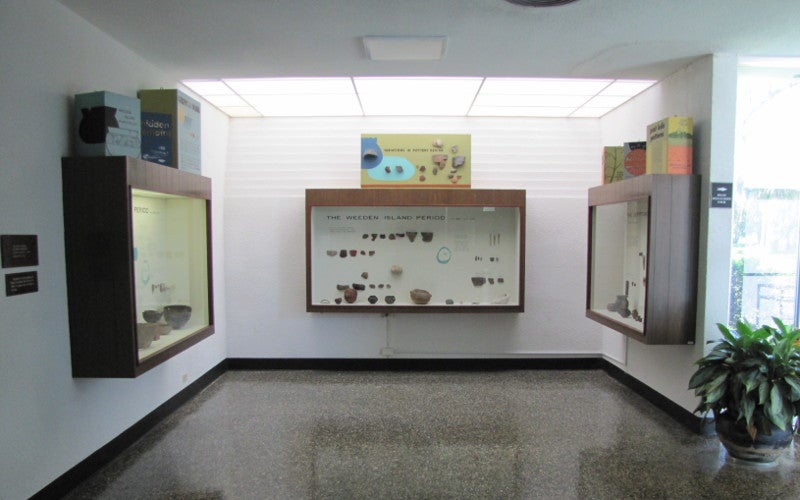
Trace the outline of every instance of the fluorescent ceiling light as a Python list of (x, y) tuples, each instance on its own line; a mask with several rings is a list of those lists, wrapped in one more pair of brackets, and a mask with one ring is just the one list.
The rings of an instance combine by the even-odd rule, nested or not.
[(486, 78), (480, 93), (493, 94), (521, 94), (544, 95), (576, 95), (591, 96), (595, 95), (611, 84), (614, 80), (582, 79), (527, 78)]
[(247, 101), (260, 113), (264, 116), (281, 117), (293, 116), (300, 117), (325, 116), (362, 116), (363, 114), (356, 94), (344, 95), (333, 94), (329, 95), (314, 94), (306, 95), (255, 95), (247, 96)]
[(339, 77), (335, 78), (283, 78), (261, 79), (223, 79), (225, 83), (237, 93), (241, 95), (294, 95), (317, 94), (348, 94), (352, 95), (354, 91), (351, 79), (346, 77)]
[(408, 78), (354, 78), (354, 84), (359, 96), (365, 115), (375, 115), (466, 116), (482, 82), (482, 78)]
[(364, 36), (363, 41), (367, 57), (371, 60), (389, 61), (408, 60), (439, 60), (444, 57), (446, 48), (446, 37), (442, 36)]
[(334, 78), (282, 78), (195, 80), (183, 82), (186, 86), (230, 116), (283, 116), (481, 116), (516, 117), (599, 117), (653, 85), (655, 81), (592, 79), (445, 77), (338, 77)]
[(182, 83), (199, 95), (203, 96), (218, 95), (233, 95), (236, 93), (223, 82), (219, 80), (192, 80), (188, 81), (183, 81)]

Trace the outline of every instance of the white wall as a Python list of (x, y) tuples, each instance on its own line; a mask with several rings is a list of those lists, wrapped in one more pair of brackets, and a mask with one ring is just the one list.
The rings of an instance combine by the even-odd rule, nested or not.
[[(227, 179), (225, 229), (229, 356), (246, 358), (301, 357), (380, 357), (381, 347), (392, 346), (397, 357), (499, 356), (564, 356), (599, 355), (601, 347), (600, 326), (584, 317), (587, 221), (587, 188), (600, 183), (600, 120), (447, 118), (312, 118), (304, 119), (232, 119)], [(361, 133), (470, 133), (472, 141), (473, 188), (523, 188), (527, 190), (526, 312), (522, 314), (415, 314), (305, 313), (304, 188), (358, 188), (360, 180), (359, 159)]]
[(7, 298), (0, 289), (0, 483), (0, 498), (28, 498), (112, 439), (226, 357), (224, 286), (220, 221), (223, 216), (222, 191), (228, 120), (209, 108), (203, 107), (204, 173), (212, 177), (217, 202), (214, 206), (216, 304), (217, 334), (135, 380), (72, 379), (71, 375), (61, 205), (60, 157), (70, 154), (71, 95), (94, 90), (108, 90), (133, 96), (139, 88), (174, 87), (157, 69), (53, 0), (5, 0), (0, 3), (0, 175), (0, 234), (38, 234), (40, 264), (35, 268), (3, 269), (3, 273), (33, 270), (39, 273), (39, 292)]
[(633, 376), (690, 411), (696, 407), (697, 401), (692, 392), (686, 389), (689, 377), (694, 370), (693, 363), (703, 355), (706, 340), (718, 338), (716, 323), (727, 321), (730, 274), (731, 209), (709, 208), (709, 193), (711, 182), (732, 182), (732, 174), (736, 100), (736, 57), (728, 55), (715, 55), (702, 58), (647, 91), (602, 119), (603, 143), (610, 145), (645, 138), (645, 128), (649, 124), (671, 115), (693, 116), (694, 120), (694, 171), (701, 176), (701, 221), (698, 278), (698, 310), (695, 345), (682, 346), (647, 346), (604, 327), (603, 348), (606, 355)]

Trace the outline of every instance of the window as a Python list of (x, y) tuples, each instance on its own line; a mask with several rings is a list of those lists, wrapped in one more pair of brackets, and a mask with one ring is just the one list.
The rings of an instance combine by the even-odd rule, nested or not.
[(755, 324), (770, 323), (773, 316), (789, 324), (798, 324), (798, 274), (800, 231), (800, 139), (800, 69), (792, 70), (747, 66), (740, 69), (738, 84), (736, 143), (735, 147), (734, 176), (731, 303), (729, 320), (731, 324), (741, 319)]

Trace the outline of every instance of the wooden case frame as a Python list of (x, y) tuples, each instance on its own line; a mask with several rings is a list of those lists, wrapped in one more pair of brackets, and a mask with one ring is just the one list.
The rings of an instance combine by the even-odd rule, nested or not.
[[(646, 344), (693, 344), (695, 339), (697, 292), (697, 263), (699, 230), (700, 177), (696, 175), (649, 174), (592, 188), (588, 192), (588, 248), (586, 302), (586, 316), (608, 327)], [(592, 309), (593, 262), (597, 257), (594, 247), (594, 211), (597, 206), (630, 202), (646, 198), (648, 202), (648, 216), (645, 311), (643, 328), (641, 332)]]
[[(73, 377), (96, 377), (133, 378), (164, 362), (214, 333), (211, 233), (211, 179), (194, 174), (130, 157), (62, 158), (63, 205), (71, 353)], [(132, 189), (136, 189), (205, 200), (208, 309), (208, 323), (187, 337), (140, 361), (137, 347), (132, 207)]]

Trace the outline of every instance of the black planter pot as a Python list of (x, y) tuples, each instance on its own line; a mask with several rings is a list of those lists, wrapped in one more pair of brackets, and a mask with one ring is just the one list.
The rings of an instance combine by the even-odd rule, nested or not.
[(716, 414), (715, 419), (715, 427), (720, 440), (730, 456), (738, 459), (756, 463), (772, 463), (786, 451), (792, 443), (793, 437), (791, 426), (787, 426), (787, 430), (783, 430), (771, 425), (770, 434), (757, 433), (754, 440), (748, 433), (745, 426), (744, 420), (735, 421), (726, 414)]

